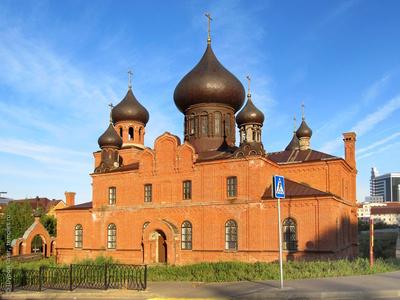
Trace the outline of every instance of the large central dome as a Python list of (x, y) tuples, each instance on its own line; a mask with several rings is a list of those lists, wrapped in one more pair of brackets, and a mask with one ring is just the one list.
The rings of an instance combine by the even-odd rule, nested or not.
[(191, 105), (206, 103), (215, 103), (228, 105), (237, 111), (241, 108), (244, 102), (245, 95), (245, 91), (241, 82), (220, 63), (216, 57), (210, 45), (208, 45), (206, 51), (198, 64), (186, 75), (182, 79), (177, 86), (174, 92), (174, 101), (179, 110), (184, 113)]

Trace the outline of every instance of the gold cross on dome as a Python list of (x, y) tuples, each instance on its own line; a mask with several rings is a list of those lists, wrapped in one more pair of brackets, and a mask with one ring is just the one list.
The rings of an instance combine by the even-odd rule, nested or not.
[(130, 70), (128, 70), (127, 74), (128, 72), (128, 87), (131, 88), (132, 86), (131, 81), (133, 74), (134, 73)]
[(302, 120), (306, 119), (305, 118), (305, 114), (304, 112), (305, 110), (305, 106), (303, 101), (301, 106), (302, 108)]
[(112, 110), (114, 107), (112, 103), (108, 104), (108, 105), (110, 108), (110, 123), (112, 123)]
[(297, 118), (296, 120), (296, 116), (295, 114), (293, 118), (294, 124), (294, 133), (296, 130), (296, 124)]
[(248, 95), (246, 96), (250, 97), (251, 93), (250, 88), (251, 83), (251, 79), (249, 75), (247, 75), (246, 78), (248, 82)]
[(207, 43), (210, 44), (211, 44), (211, 36), (210, 31), (211, 33), (210, 25), (211, 27), (211, 21), (213, 20), (210, 14), (211, 13), (205, 13), (205, 15), (208, 19), (208, 34)]

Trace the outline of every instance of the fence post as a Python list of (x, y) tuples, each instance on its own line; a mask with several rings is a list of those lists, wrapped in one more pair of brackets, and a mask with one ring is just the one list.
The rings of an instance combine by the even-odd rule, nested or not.
[(73, 289), (73, 282), (72, 278), (73, 280), (72, 273), (72, 264), (70, 264), (69, 273), (69, 277), (70, 291), (74, 290)]
[(21, 287), (26, 285), (26, 271), (23, 267), (21, 270)]
[(15, 269), (12, 269), (11, 272), (11, 290), (13, 293), (14, 289), (14, 283)]
[(108, 265), (109, 264), (105, 263), (104, 272), (104, 289), (107, 290), (108, 288), (108, 282), (107, 277)]
[(145, 267), (144, 272), (144, 285), (143, 289), (146, 290), (147, 286), (147, 265), (143, 266)]
[(42, 289), (42, 282), (43, 270), (43, 266), (40, 266), (39, 269), (39, 291), (43, 290)]

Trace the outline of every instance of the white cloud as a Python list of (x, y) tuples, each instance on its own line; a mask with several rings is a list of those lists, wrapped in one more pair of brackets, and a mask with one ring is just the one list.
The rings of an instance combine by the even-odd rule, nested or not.
[(333, 21), (337, 18), (348, 12), (351, 9), (360, 1), (358, 0), (347, 0), (349, 1), (344, 1), (342, 2), (337, 6), (321, 21), (321, 25), (323, 26)]
[(378, 141), (366, 147), (362, 148), (357, 151), (357, 154), (361, 154), (369, 151), (379, 146), (387, 144), (390, 141), (400, 136), (400, 132), (397, 132), (393, 134)]
[(391, 78), (391, 74), (386, 74), (381, 78), (373, 83), (365, 92), (363, 98), (363, 103), (366, 104), (375, 99), (378, 95), (382, 93), (383, 89), (384, 89)]
[(379, 108), (378, 110), (370, 114), (365, 118), (359, 121), (352, 129), (352, 131), (356, 131), (357, 135), (361, 136), (375, 127), (379, 123), (383, 121), (389, 117), (392, 113), (400, 108), (400, 95), (398, 95)]
[(356, 105), (346, 107), (345, 111), (341, 111), (336, 115), (331, 120), (327, 122), (321, 127), (316, 130), (316, 134), (324, 135), (325, 132), (331, 132), (337, 130), (337, 128), (350, 121), (360, 112), (363, 107), (373, 102), (383, 91), (387, 84), (390, 80), (392, 76), (392, 73), (387, 73), (377, 80), (372, 83), (363, 93), (362, 97), (359, 102), (358, 100)]
[[(377, 110), (375, 112), (371, 113), (361, 120), (357, 122), (357, 123), (350, 131), (355, 131), (358, 137), (362, 136), (374, 128), (378, 124), (385, 120), (393, 114), (396, 110), (400, 109), (400, 95), (393, 98), (387, 102)], [(321, 151), (332, 153), (336, 151), (340, 147), (341, 143), (341, 139), (342, 138), (338, 137), (335, 139), (327, 142), (321, 147)]]
[(89, 162), (90, 154), (81, 152), (47, 145), (39, 144), (22, 140), (15, 139), (4, 138), (0, 140), (0, 152), (26, 157), (40, 162), (44, 164), (49, 166), (53, 165), (64, 166), (71, 166), (82, 165), (77, 161), (82, 157), (86, 157)]
[(363, 154), (357, 157), (357, 160), (361, 160), (365, 158), (369, 157), (373, 155), (387, 151), (388, 149), (400, 146), (400, 142), (396, 142), (394, 143), (388, 144), (374, 151), (371, 151)]

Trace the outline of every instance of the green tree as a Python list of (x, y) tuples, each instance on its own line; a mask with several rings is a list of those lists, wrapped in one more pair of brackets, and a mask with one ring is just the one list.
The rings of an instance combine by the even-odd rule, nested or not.
[(5, 210), (4, 214), (0, 219), (0, 253), (4, 254), (6, 250), (7, 234), (8, 229), (10, 242), (14, 239), (21, 237), (33, 222), (34, 218), (32, 214), (32, 209), (30, 205), (27, 201), (21, 201), (17, 202), (12, 202), (8, 204)]
[(42, 224), (46, 229), (48, 232), (50, 236), (56, 236), (57, 234), (56, 229), (57, 225), (57, 221), (55, 217), (50, 215), (42, 215), (40, 220)]

